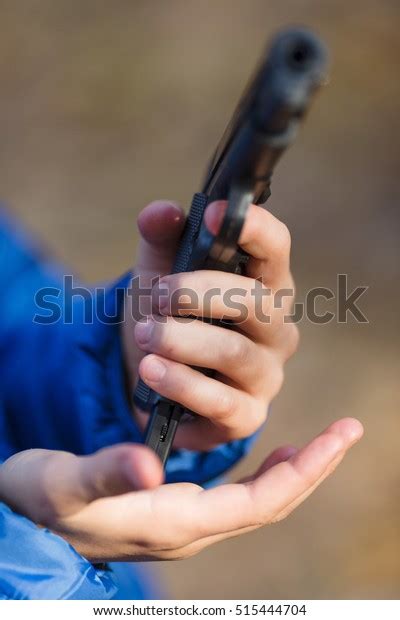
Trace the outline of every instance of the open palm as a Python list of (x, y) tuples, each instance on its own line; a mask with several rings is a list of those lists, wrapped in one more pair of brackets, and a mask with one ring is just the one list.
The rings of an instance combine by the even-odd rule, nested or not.
[(23, 452), (9, 459), (0, 469), (0, 498), (16, 510), (65, 538), (83, 555), (93, 562), (117, 561), (164, 560), (179, 559), (193, 555), (209, 545), (283, 519), (305, 499), (336, 467), (346, 452), (363, 435), (360, 423), (352, 419), (342, 419), (332, 425), (303, 448), (283, 447), (272, 453), (253, 476), (234, 484), (224, 484), (207, 491), (194, 484), (180, 483), (160, 486), (163, 475), (161, 466), (154, 454), (142, 445), (123, 445), (107, 448), (89, 457), (77, 457), (69, 453), (38, 450)]

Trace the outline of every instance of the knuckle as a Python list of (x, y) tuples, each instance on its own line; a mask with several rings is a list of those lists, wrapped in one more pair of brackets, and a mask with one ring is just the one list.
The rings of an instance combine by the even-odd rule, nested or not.
[(223, 434), (220, 438), (222, 442), (230, 441), (247, 437), (257, 431), (265, 421), (267, 416), (267, 406), (264, 399), (258, 400), (252, 397), (244, 402), (234, 396), (232, 392), (228, 392), (219, 400), (217, 409), (214, 412), (214, 422), (223, 429)]
[(259, 430), (264, 423), (267, 418), (268, 408), (266, 404), (264, 398), (259, 401), (255, 401), (255, 406), (250, 408), (250, 416), (249, 414), (245, 432), (241, 434), (244, 438), (254, 433)]
[(270, 367), (267, 380), (268, 384), (269, 391), (272, 398), (276, 396), (279, 392), (282, 387), (284, 380), (284, 372), (283, 365), (279, 363), (276, 363)]
[(292, 323), (289, 326), (290, 330), (288, 335), (287, 342), (288, 357), (291, 357), (297, 350), (299, 345), (300, 339), (300, 332), (297, 326)]
[(175, 354), (176, 356), (178, 342), (171, 333), (170, 324), (171, 322), (167, 321), (162, 323), (157, 323), (155, 327), (151, 336), (150, 346), (152, 351), (159, 353), (167, 357), (173, 358)]
[(279, 333), (285, 326), (285, 311), (284, 307), (276, 307), (274, 301), (274, 306), (271, 310), (271, 319), (270, 323), (275, 333)]
[(218, 395), (215, 410), (214, 409), (216, 419), (220, 421), (225, 422), (232, 416), (234, 415), (237, 406), (236, 401), (231, 390), (227, 389), (223, 389)]
[(283, 362), (285, 362), (294, 355), (298, 348), (300, 339), (300, 333), (298, 327), (293, 323), (285, 323), (283, 327), (280, 331), (279, 337), (279, 341), (276, 345), (277, 350), (281, 352)]
[(291, 234), (287, 225), (281, 222), (277, 229), (275, 240), (275, 244), (277, 252), (282, 255), (286, 255), (290, 253), (291, 245)]
[(249, 494), (253, 505), (252, 516), (251, 514), (250, 525), (254, 528), (259, 528), (263, 527), (267, 525), (271, 522), (271, 509), (268, 503), (260, 502), (256, 497), (254, 481), (247, 484), (247, 491)]
[(229, 345), (229, 350), (228, 354), (230, 361), (237, 365), (246, 365), (251, 357), (250, 352), (250, 344), (247, 338), (238, 334), (237, 334), (235, 338), (231, 338)]

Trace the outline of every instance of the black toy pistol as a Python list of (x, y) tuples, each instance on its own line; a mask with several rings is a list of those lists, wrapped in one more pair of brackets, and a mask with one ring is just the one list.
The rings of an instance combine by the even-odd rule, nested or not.
[[(301, 28), (292, 28), (279, 33), (262, 57), (254, 75), (244, 93), (211, 161), (201, 191), (194, 195), (188, 218), (174, 263), (173, 273), (203, 269), (217, 270), (235, 273), (243, 273), (249, 256), (238, 247), (238, 241), (245, 219), (248, 206), (252, 203), (261, 205), (265, 203), (270, 195), (271, 176), (275, 165), (283, 152), (294, 140), (299, 124), (308, 109), (314, 93), (326, 78), (327, 56), (325, 47), (313, 33)], [(135, 404), (141, 409), (151, 413), (145, 441), (158, 455), (164, 464), (167, 460), (179, 422), (183, 414), (193, 414), (178, 403), (168, 400), (149, 388), (143, 381), (139, 380), (134, 397)], [(212, 235), (202, 222), (206, 205), (215, 200), (228, 200), (228, 206), (218, 235)], [(204, 369), (208, 375), (212, 372)]]

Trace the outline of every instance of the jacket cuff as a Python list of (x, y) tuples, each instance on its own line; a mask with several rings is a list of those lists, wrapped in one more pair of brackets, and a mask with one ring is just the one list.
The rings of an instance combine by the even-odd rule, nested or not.
[(39, 599), (107, 600), (113, 597), (117, 589), (109, 572), (97, 570), (85, 559), (81, 556), (65, 540), (46, 529), (39, 528), (28, 519), (15, 513), (6, 504), (0, 503), (0, 599)]

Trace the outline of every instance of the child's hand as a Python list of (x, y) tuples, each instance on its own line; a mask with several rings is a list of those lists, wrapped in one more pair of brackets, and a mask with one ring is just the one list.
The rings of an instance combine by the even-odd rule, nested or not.
[[(284, 321), (284, 316), (289, 314), (293, 304), (293, 282), (290, 271), (290, 237), (287, 227), (262, 207), (250, 206), (239, 244), (251, 257), (244, 276), (214, 271), (201, 271), (165, 276), (170, 270), (184, 222), (182, 211), (172, 204), (160, 201), (151, 204), (142, 211), (138, 220), (141, 239), (135, 275), (140, 275), (140, 287), (149, 287), (153, 278), (164, 275), (159, 286), (153, 287), (153, 299), (142, 300), (141, 311), (148, 315), (148, 319), (138, 322), (131, 318), (131, 296), (127, 301), (126, 321), (123, 328), (125, 351), (133, 387), (138, 375), (153, 389), (198, 414), (195, 418), (181, 421), (174, 446), (198, 450), (208, 450), (218, 444), (251, 435), (264, 423), (270, 403), (282, 385), (284, 364), (297, 348), (298, 330), (294, 324)], [(227, 301), (226, 293), (232, 290), (233, 300), (244, 305), (247, 315), (233, 330), (174, 315), (182, 315), (172, 295), (178, 289), (189, 289), (195, 293), (199, 301), (198, 307), (190, 310), (191, 316), (211, 316), (217, 319), (224, 317), (236, 322), (239, 310)], [(222, 220), (227, 203), (217, 201), (206, 209), (206, 225), (215, 234)], [(210, 368), (216, 371), (215, 378), (207, 377), (192, 367)], [(137, 418), (144, 429), (148, 415), (138, 411)], [(206, 295), (213, 291), (211, 312), (207, 311)], [(284, 291), (280, 302), (276, 303), (278, 291)], [(161, 323), (155, 315), (167, 315)], [(157, 297), (159, 289), (169, 293)], [(260, 320), (261, 313), (270, 319)], [(258, 302), (254, 292), (258, 286)]]
[(223, 485), (206, 491), (197, 485), (184, 483), (159, 486), (163, 477), (161, 465), (155, 455), (146, 447), (137, 445), (123, 445), (107, 448), (91, 456), (79, 457), (63, 452), (32, 450), (17, 454), (0, 467), (0, 500), (37, 523), (46, 527), (65, 538), (84, 556), (93, 562), (116, 561), (169, 560), (187, 557), (214, 543), (283, 519), (307, 497), (336, 467), (346, 452), (362, 436), (362, 427), (356, 420), (344, 419), (335, 423), (301, 450), (290, 447), (280, 448), (268, 457), (255, 475), (240, 483)]

